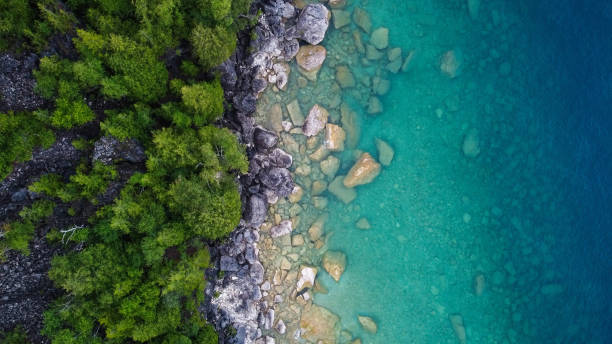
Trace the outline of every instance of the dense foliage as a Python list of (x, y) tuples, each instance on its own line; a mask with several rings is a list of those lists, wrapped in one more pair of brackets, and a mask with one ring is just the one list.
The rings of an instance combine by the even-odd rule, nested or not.
[[(198, 307), (203, 300), (205, 283), (203, 271), (209, 264), (207, 242), (223, 238), (238, 224), (241, 212), (240, 196), (236, 186), (236, 175), (248, 171), (243, 148), (229, 130), (213, 126), (224, 112), (223, 92), (218, 79), (207, 71), (229, 57), (235, 47), (236, 32), (244, 26), (250, 0), (42, 0), (19, 1), (9, 0), (0, 4), (0, 49), (45, 49), (49, 37), (71, 37), (68, 53), (46, 54), (35, 73), (38, 91), (52, 106), (32, 113), (11, 113), (0, 115), (0, 143), (9, 148), (0, 155), (2, 178), (11, 171), (13, 163), (28, 159), (34, 146), (48, 147), (54, 140), (53, 130), (73, 130), (92, 122), (99, 123), (101, 135), (110, 135), (121, 141), (136, 140), (146, 148), (147, 166), (131, 176), (113, 203), (99, 203), (100, 196), (119, 178), (117, 166), (84, 160), (70, 177), (53, 174), (43, 175), (28, 188), (44, 197), (21, 212), (21, 220), (4, 225), (0, 247), (28, 253), (28, 243), (38, 224), (53, 212), (54, 201), (69, 204), (68, 213), (82, 220), (81, 206), (84, 202), (95, 208), (95, 214), (81, 224), (52, 230), (46, 237), (66, 247), (68, 253), (54, 258), (48, 276), (66, 292), (45, 314), (44, 334), (55, 344), (84, 343), (216, 343), (217, 335), (199, 312)], [(72, 142), (79, 150), (91, 149), (91, 141), (80, 139)]]

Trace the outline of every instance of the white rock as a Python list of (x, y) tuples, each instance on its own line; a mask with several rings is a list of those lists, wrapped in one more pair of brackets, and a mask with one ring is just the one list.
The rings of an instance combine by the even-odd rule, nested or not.
[(306, 119), (302, 129), (304, 134), (309, 137), (317, 135), (320, 131), (324, 129), (328, 119), (329, 114), (327, 110), (321, 106), (316, 103), (311, 109)]
[(297, 282), (297, 290), (300, 291), (306, 287), (311, 288), (314, 286), (316, 276), (317, 272), (317, 268), (310, 266), (301, 266), (300, 271), (299, 278)]

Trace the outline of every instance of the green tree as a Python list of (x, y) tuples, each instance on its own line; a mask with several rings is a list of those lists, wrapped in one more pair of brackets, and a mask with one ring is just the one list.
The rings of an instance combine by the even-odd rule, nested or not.
[(208, 27), (198, 23), (192, 31), (190, 40), (193, 47), (194, 53), (201, 65), (207, 69), (217, 66), (230, 57), (236, 46), (235, 32), (223, 26)]
[(181, 90), (183, 102), (188, 109), (194, 114), (193, 119), (194, 124), (198, 126), (213, 122), (223, 114), (223, 90), (218, 79), (210, 83), (200, 83), (188, 86), (184, 86)]

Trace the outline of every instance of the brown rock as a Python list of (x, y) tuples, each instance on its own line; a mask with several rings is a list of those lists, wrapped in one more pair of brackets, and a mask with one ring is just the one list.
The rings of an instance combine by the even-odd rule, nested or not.
[(367, 184), (373, 181), (379, 174), (381, 169), (381, 165), (367, 152), (363, 153), (359, 159), (349, 171), (346, 177), (343, 182), (344, 186), (351, 188), (360, 185)]
[(301, 71), (308, 79), (312, 80), (316, 80), (316, 76), (326, 58), (326, 50), (323, 46), (317, 45), (305, 45), (301, 46), (296, 56), (296, 60)]
[(323, 268), (327, 271), (334, 280), (338, 282), (346, 267), (346, 256), (343, 252), (337, 251), (333, 251), (328, 250), (324, 254), (322, 258), (322, 264)]
[(328, 150), (333, 151), (344, 151), (344, 143), (346, 139), (346, 134), (344, 130), (340, 126), (333, 124), (328, 123), (326, 126), (326, 132), (325, 136), (324, 145)]
[(310, 303), (302, 312), (299, 324), (299, 326), (302, 330), (301, 337), (308, 341), (313, 343), (332, 344), (336, 344), (336, 334), (338, 330), (339, 317), (325, 308)]

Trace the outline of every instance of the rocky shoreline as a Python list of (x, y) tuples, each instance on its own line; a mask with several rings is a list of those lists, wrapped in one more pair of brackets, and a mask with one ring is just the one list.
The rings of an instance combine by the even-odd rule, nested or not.
[(275, 133), (255, 124), (256, 99), (269, 85), (283, 89), (288, 80), (289, 62), (297, 55), (299, 48), (298, 38), (315, 45), (323, 40), (329, 23), (329, 11), (322, 5), (309, 5), (299, 11), (291, 3), (281, 0), (268, 0), (254, 3), (251, 11), (261, 10), (262, 14), (253, 31), (256, 37), (252, 42), (249, 34), (245, 33), (240, 37), (237, 52), (221, 66), (222, 80), (226, 98), (234, 108), (226, 117), (227, 125), (237, 130), (240, 134), (241, 142), (246, 145), (250, 165), (249, 174), (241, 177), (240, 182), (244, 208), (243, 218), (239, 226), (225, 243), (210, 250), (216, 267), (207, 271), (208, 286), (206, 292), (207, 299), (206, 310), (209, 321), (215, 324), (219, 333), (220, 343), (275, 343), (274, 338), (262, 334), (271, 329), (275, 319), (275, 310), (262, 299), (262, 290), (267, 288), (259, 286), (264, 282), (264, 267), (259, 261), (259, 251), (257, 244), (260, 237), (258, 230), (267, 218), (269, 204), (275, 204), (279, 198), (288, 197), (295, 188), (289, 169), (293, 161), (291, 155), (276, 147), (279, 139)]

